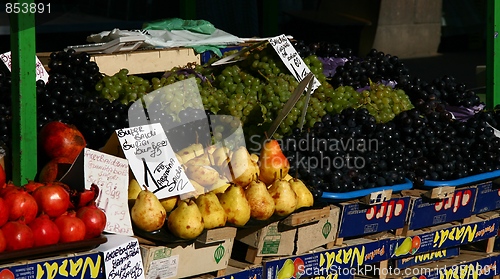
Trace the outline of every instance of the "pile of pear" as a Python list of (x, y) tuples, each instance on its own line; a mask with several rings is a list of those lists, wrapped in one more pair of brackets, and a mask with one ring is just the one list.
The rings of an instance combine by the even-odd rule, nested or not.
[(290, 165), (276, 140), (267, 140), (263, 145), (259, 154), (252, 154), (243, 146), (233, 150), (220, 146), (210, 146), (205, 148), (200, 144), (194, 144), (176, 153), (177, 160), (181, 163), (187, 176), (194, 187), (195, 191), (180, 195), (160, 199), (145, 187), (141, 187), (133, 177), (130, 181), (128, 191), (131, 219), (134, 225), (143, 231), (152, 232), (159, 230), (166, 225), (169, 231), (177, 237), (188, 240), (197, 238), (204, 231), (228, 225), (239, 227), (245, 226), (252, 218), (256, 220), (267, 220), (274, 215), (281, 216), (286, 216), (301, 208), (311, 207), (314, 203), (313, 195), (308, 188), (300, 179), (294, 178), (288, 173)]

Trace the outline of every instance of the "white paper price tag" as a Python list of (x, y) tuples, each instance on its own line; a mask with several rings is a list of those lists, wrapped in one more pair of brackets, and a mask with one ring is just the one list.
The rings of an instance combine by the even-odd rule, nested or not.
[[(43, 80), (46, 84), (48, 81), (49, 76), (48, 74), (40, 60), (35, 55), (36, 63), (36, 81), (41, 80)], [(1, 54), (0, 53), (0, 58), (10, 71), (12, 71), (11, 66), (12, 60), (11, 51)]]
[(154, 124), (138, 126), (129, 128), (120, 129), (116, 131), (119, 140), (122, 148), (136, 179), (141, 186), (144, 185), (160, 199), (190, 192), (195, 190), (177, 159), (173, 150), (160, 123), (154, 123)]
[[(282, 60), (285, 65), (291, 73), (299, 82), (303, 80), (311, 71), (304, 62), (287, 37), (284, 34), (279, 36), (270, 38), (268, 40), (271, 45)], [(311, 94), (317, 88), (321, 85), (315, 76), (313, 79), (313, 84)]]

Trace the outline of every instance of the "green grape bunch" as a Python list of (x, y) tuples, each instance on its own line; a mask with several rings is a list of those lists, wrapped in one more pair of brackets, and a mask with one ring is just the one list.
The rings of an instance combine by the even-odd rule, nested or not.
[(111, 102), (117, 100), (124, 104), (136, 101), (152, 90), (151, 84), (148, 80), (138, 76), (132, 75), (128, 75), (129, 71), (126, 69), (121, 69), (120, 71), (111, 76), (106, 75), (95, 85), (95, 89), (103, 98), (107, 99)]

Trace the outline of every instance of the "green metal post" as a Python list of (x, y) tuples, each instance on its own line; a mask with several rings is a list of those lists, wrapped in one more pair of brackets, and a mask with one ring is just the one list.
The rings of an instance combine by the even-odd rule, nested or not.
[[(37, 171), (37, 158), (36, 91), (36, 61), (35, 32), (35, 14), (27, 13), (10, 14), (10, 33), (11, 39), (12, 69), (12, 128), (13, 132), (12, 137), (12, 174), (14, 185), (22, 185), (26, 183), (28, 179), (34, 179)], [(23, 0), (18, 3), (33, 3), (33, 0)]]
[(182, 18), (182, 19), (189, 20), (193, 20), (197, 19), (196, 10), (196, 0), (180, 0), (180, 14)]
[[(487, 24), (486, 41), (487, 45), (486, 49), (487, 53), (486, 68), (486, 106), (491, 109), (496, 105), (500, 104), (500, 39), (499, 35), (500, 21), (500, 2), (493, 0), (488, 0), (487, 13)], [(499, 82), (495, 82), (495, 78), (499, 77)]]

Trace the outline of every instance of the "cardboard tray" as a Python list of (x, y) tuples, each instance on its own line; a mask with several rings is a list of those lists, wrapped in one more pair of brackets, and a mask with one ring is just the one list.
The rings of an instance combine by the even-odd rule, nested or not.
[(31, 259), (60, 254), (62, 252), (76, 252), (90, 250), (95, 248), (101, 244), (107, 242), (107, 238), (103, 235), (95, 238), (85, 240), (66, 243), (60, 243), (52, 245), (48, 245), (14, 251), (5, 251), (0, 254), (0, 264), (8, 263), (20, 259)]

